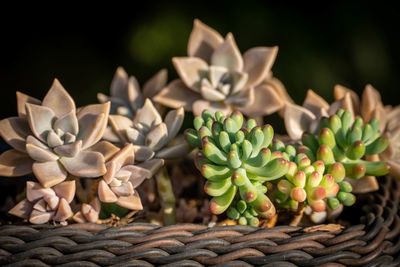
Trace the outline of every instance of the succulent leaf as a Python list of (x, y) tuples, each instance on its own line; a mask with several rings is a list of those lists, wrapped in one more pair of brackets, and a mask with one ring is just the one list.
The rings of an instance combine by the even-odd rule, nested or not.
[(228, 179), (224, 179), (218, 182), (217, 181), (211, 182), (213, 181), (207, 181), (204, 186), (204, 191), (209, 195), (214, 197), (216, 196), (220, 196), (227, 192), (232, 184), (231, 179), (227, 178)]
[(366, 145), (365, 153), (366, 155), (370, 155), (379, 154), (384, 151), (387, 147), (389, 143), (388, 139), (385, 138), (381, 136), (374, 141), (367, 146)]
[(237, 187), (231, 185), (228, 190), (227, 192), (226, 192), (222, 195), (215, 197), (213, 197), (210, 203), (210, 210), (213, 214), (217, 214), (217, 215), (222, 213), (229, 208), (235, 196), (237, 191)]

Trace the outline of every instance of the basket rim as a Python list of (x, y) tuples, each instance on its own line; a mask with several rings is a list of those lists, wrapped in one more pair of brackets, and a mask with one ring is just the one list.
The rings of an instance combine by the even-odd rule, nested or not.
[[(334, 263), (339, 266), (379, 263), (400, 263), (400, 236), (400, 182), (387, 175), (381, 179), (381, 189), (367, 197), (364, 204), (365, 222), (329, 232), (317, 227), (313, 229), (296, 226), (282, 225), (267, 229), (249, 226), (233, 225), (210, 227), (198, 224), (180, 224), (165, 226), (147, 223), (135, 223), (114, 227), (91, 223), (63, 226), (19, 224), (0, 226), (0, 264), (24, 261), (25, 263), (62, 264), (85, 261), (96, 265), (125, 264), (140, 264), (147, 266), (170, 264), (193, 266), (221, 264), (225, 266), (246, 266), (261, 265), (273, 262), (300, 265), (319, 265)], [(43, 247), (48, 249), (45, 253)]]

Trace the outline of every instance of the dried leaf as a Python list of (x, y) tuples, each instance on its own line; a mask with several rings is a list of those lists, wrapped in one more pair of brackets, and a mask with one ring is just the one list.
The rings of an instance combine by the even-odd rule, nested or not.
[(340, 231), (345, 228), (345, 227), (339, 224), (320, 224), (322, 225), (317, 225), (309, 227), (303, 228), (302, 231), (306, 233), (319, 232), (323, 231), (326, 232), (336, 232)]

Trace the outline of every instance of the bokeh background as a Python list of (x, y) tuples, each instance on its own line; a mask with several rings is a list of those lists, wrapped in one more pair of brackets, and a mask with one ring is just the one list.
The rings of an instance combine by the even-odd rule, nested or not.
[[(79, 106), (97, 102), (96, 96), (97, 92), (107, 93), (116, 68), (121, 65), (142, 84), (162, 67), (168, 68), (170, 81), (177, 76), (171, 64), (172, 56), (186, 56), (186, 46), (194, 18), (198, 18), (224, 35), (232, 31), (242, 52), (254, 46), (279, 46), (279, 53), (273, 68), (274, 75), (282, 80), (295, 101), (301, 105), (308, 88), (313, 89), (329, 101), (333, 99), (333, 86), (339, 83), (355, 90), (360, 93), (366, 84), (370, 83), (381, 91), (385, 104), (400, 104), (398, 84), (400, 69), (399, 9), (380, 2), (369, 3), (352, 1), (328, 4), (324, 2), (319, 5), (304, 2), (294, 5), (269, 1), (188, 1), (176, 2), (172, 1), (158, 2), (148, 0), (129, 6), (115, 1), (103, 4), (97, 2), (89, 7), (62, 4), (42, 6), (42, 11), (38, 11), (39, 4), (35, 2), (29, 6), (16, 2), (14, 8), (1, 8), (0, 16), (0, 118), (16, 115), (16, 105), (15, 90), (20, 91), (42, 99), (56, 76), (74, 98)], [(1, 178), (0, 214), (6, 213), (5, 193), (23, 191), (24, 181), (20, 179)], [(283, 131), (282, 122), (276, 117), (272, 117), (274, 128)], [(7, 149), (5, 143), (0, 141), (1, 150)]]
[(367, 4), (354, 2), (317, 5), (304, 3), (294, 5), (264, 1), (184, 1), (180, 2), (166, 1), (162, 3), (151, 1), (142, 1), (141, 5), (128, 6), (118, 3), (97, 4), (89, 8), (74, 6), (53, 6), (47, 11), (2, 10), (3, 15), (1, 19), (0, 82), (1, 97), (0, 112), (2, 118), (16, 114), (15, 91), (19, 90), (41, 99), (52, 83), (53, 78), (57, 77), (80, 105), (96, 102), (96, 92), (107, 92), (115, 69), (121, 65), (142, 84), (160, 68), (168, 67), (170, 80), (177, 76), (171, 64), (171, 56), (186, 56), (186, 46), (194, 18), (198, 18), (224, 35), (229, 32), (233, 33), (242, 52), (253, 46), (279, 46), (279, 53), (273, 68), (274, 74), (283, 81), (289, 92), (298, 103), (302, 103), (307, 89), (311, 88), (328, 100), (332, 100), (332, 89), (337, 82), (361, 92), (366, 83), (370, 83), (382, 92), (384, 102), (388, 104), (399, 104), (397, 80), (400, 68), (399, 9), (380, 3)]

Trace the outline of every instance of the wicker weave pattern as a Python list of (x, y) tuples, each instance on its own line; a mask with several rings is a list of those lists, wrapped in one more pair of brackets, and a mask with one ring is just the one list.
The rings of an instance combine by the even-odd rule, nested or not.
[(260, 229), (247, 226), (229, 226), (209, 228), (201, 225), (186, 224), (163, 227), (147, 224), (135, 223), (121, 227), (109, 228), (103, 225), (89, 224), (77, 224), (64, 227), (55, 227), (47, 225), (37, 226), (28, 225), (22, 226), (0, 226), (0, 265), (27, 266), (46, 266), (50, 265), (71, 266), (200, 266), (208, 265), (229, 266), (252, 266), (256, 265), (271, 266), (319, 266), (400, 266), (400, 183), (388, 177), (381, 178), (381, 190), (367, 198), (363, 207), (367, 223), (353, 226), (342, 231), (333, 232), (317, 232), (305, 233), (301, 227), (280, 226), (270, 229)]

